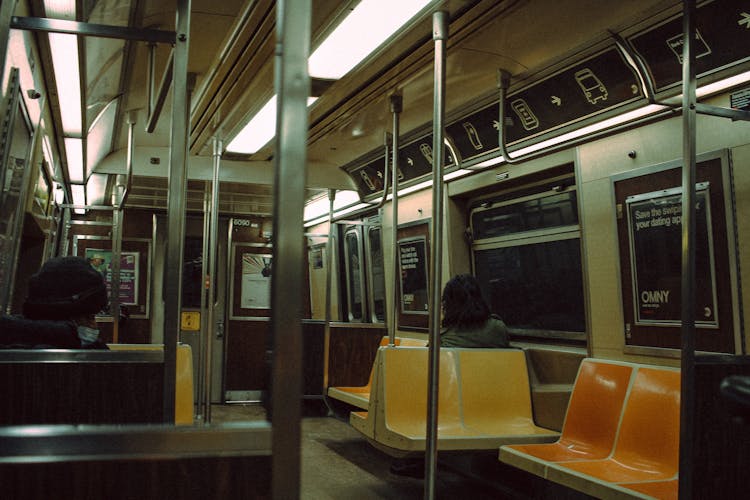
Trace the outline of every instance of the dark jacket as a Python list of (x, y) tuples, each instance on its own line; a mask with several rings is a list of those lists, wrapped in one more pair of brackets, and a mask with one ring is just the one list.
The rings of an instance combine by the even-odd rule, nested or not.
[(19, 316), (0, 316), (0, 348), (5, 349), (108, 349), (105, 343), (98, 341), (90, 345), (83, 347), (77, 333), (76, 325), (71, 321), (30, 320)]
[(505, 348), (510, 347), (507, 327), (501, 319), (495, 315), (491, 315), (485, 323), (476, 326), (464, 327), (459, 329), (454, 326), (443, 329), (441, 333), (441, 347), (485, 348)]

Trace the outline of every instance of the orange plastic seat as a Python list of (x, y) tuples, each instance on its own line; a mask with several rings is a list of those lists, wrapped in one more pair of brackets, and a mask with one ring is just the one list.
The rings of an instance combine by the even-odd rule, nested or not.
[(674, 480), (663, 481), (647, 482), (627, 484), (622, 484), (619, 486), (639, 492), (660, 500), (678, 500), (678, 479), (672, 479)]
[(500, 460), (524, 468), (521, 462), (526, 458), (537, 459), (552, 462), (575, 460), (585, 460), (604, 459), (611, 453), (615, 440), (625, 398), (633, 371), (633, 365), (585, 359), (580, 366), (568, 407), (561, 436), (558, 442), (546, 444), (512, 445), (503, 447)]
[(581, 480), (580, 473), (608, 483), (631, 483), (645, 481), (672, 480), (678, 472), (679, 442), (680, 372), (675, 370), (640, 367), (637, 371), (631, 392), (627, 400), (614, 450), (611, 456), (602, 460), (555, 463), (548, 468), (548, 476), (551, 480), (575, 487), (574, 483)]

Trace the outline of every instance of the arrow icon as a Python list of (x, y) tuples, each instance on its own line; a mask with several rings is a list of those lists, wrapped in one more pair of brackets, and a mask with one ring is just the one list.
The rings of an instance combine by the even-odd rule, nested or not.
[(551, 102), (557, 106), (561, 106), (561, 99), (557, 96), (551, 96)]
[(738, 21), (738, 25), (742, 26), (744, 24), (746, 28), (746, 29), (750, 29), (750, 14), (749, 14), (745, 12), (741, 12), (741, 14), (742, 18)]

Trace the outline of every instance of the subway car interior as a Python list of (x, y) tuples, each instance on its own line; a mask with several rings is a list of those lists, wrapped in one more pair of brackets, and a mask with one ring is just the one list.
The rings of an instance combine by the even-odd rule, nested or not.
[[(745, 311), (750, 309), (750, 3), (744, 0), (225, 0), (0, 0), (0, 326), (0, 497), (16, 499), (297, 498), (725, 499), (745, 497), (750, 466), (750, 362)], [(45, 263), (70, 255), (83, 258), (105, 285), (107, 304), (92, 319), (101, 349), (89, 349), (80, 323), (41, 321), (28, 314), (32, 290), (40, 284)], [(456, 275), (473, 276), (493, 318), (503, 324), (509, 341), (503, 348), (472, 343), (440, 347), (445, 332), (443, 288)], [(73, 346), (50, 335), (73, 325)], [(47, 278), (49, 289), (68, 283)]]

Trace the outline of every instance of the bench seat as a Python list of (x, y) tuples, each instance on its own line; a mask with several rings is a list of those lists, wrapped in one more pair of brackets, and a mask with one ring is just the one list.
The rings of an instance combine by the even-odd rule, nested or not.
[[(494, 449), (503, 444), (525, 442), (548, 442), (556, 440), (560, 433), (534, 425), (531, 411), (530, 390), (524, 353), (515, 349), (471, 349), (445, 348), (440, 350), (440, 364), (438, 406), (438, 450), (477, 450)], [(350, 416), (350, 423), (378, 448), (396, 456), (420, 453), (425, 450), (427, 415), (428, 348), (406, 347), (381, 347), (376, 358), (373, 380), (373, 395), (367, 412), (353, 412)]]
[[(192, 425), (194, 422), (194, 386), (192, 356), (191, 348), (189, 344), (181, 343), (177, 345), (176, 358), (175, 401), (175, 424), (180, 425)], [(163, 352), (163, 344), (108, 344), (109, 349), (113, 351), (156, 351)]]
[(500, 460), (552, 481), (597, 497), (602, 496), (648, 498), (650, 488), (662, 498), (663, 491), (670, 495), (671, 488), (676, 488), (678, 470), (680, 375), (678, 370), (587, 359), (582, 364), (575, 386), (562, 435), (558, 443), (536, 446), (503, 446), (500, 450)]
[[(374, 362), (370, 374), (367, 384), (363, 386), (354, 386), (350, 387), (346, 386), (329, 387), (327, 390), (327, 395), (332, 398), (341, 401), (357, 408), (365, 410), (368, 408), (371, 391), (374, 367)], [(425, 346), (427, 342), (419, 339), (402, 338), (396, 337), (394, 340), (394, 345), (415, 346)], [(387, 346), (389, 343), (389, 336), (384, 336), (380, 342), (380, 346)]]

